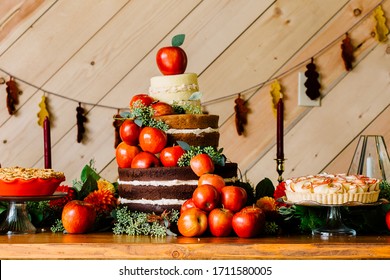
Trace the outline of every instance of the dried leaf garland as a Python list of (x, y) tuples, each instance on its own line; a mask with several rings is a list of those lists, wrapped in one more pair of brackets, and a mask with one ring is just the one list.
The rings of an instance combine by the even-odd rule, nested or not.
[(389, 30), (386, 25), (386, 18), (384, 14), (384, 12), (381, 5), (379, 5), (374, 11), (374, 19), (376, 22), (375, 29), (374, 27), (375, 33), (375, 39), (379, 41), (379, 42), (383, 42), (387, 41), (387, 35), (389, 34)]
[(272, 98), (272, 108), (275, 116), (276, 118), (277, 112), (277, 104), (279, 100), (282, 95), (281, 90), (281, 86), (277, 79), (271, 85), (271, 89), (270, 93)]
[(312, 58), (310, 63), (306, 66), (307, 70), (304, 75), (308, 78), (304, 84), (306, 87), (306, 94), (311, 100), (315, 100), (321, 96), (320, 90), (321, 86), (318, 80), (319, 76), (319, 74), (316, 70), (316, 66), (314, 62), (314, 59)]
[(245, 126), (247, 123), (247, 115), (249, 111), (248, 107), (246, 105), (246, 101), (242, 99), (240, 94), (238, 94), (238, 96), (235, 100), (235, 104), (234, 108), (235, 114), (235, 124), (238, 135), (243, 135), (245, 131)]
[(123, 122), (122, 117), (119, 113), (119, 109), (117, 113), (112, 117), (114, 118), (113, 125), (115, 130), (114, 141), (114, 148), (116, 148), (119, 144), (121, 142), (120, 133), (119, 134), (120, 127), (122, 123)]
[(76, 116), (77, 120), (77, 142), (80, 143), (82, 142), (85, 131), (84, 123), (87, 122), (87, 119), (84, 114), (85, 114), (85, 112), (84, 108), (81, 107), (81, 103), (78, 104), (80, 105), (76, 108), (77, 114)]
[(43, 95), (39, 104), (40, 110), (37, 115), (38, 119), (38, 125), (42, 126), (43, 128), (45, 118), (48, 117), (49, 117), (49, 113), (47, 109), (46, 98), (46, 97), (47, 96)]
[(348, 71), (352, 70), (352, 65), (355, 60), (353, 52), (354, 52), (354, 48), (351, 42), (351, 40), (347, 32), (346, 35), (345, 39), (343, 39), (341, 47), (342, 51), (342, 57), (344, 62), (345, 68)]
[(16, 105), (20, 104), (19, 103), (19, 96), (22, 92), (18, 89), (17, 83), (16, 83), (14, 78), (10, 76), (10, 80), (6, 82), (7, 88), (6, 86), (7, 97), (6, 101), (9, 114), (12, 115), (16, 112)]

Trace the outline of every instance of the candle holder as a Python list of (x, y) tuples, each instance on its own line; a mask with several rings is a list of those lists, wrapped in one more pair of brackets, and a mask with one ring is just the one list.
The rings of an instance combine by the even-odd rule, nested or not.
[(280, 184), (283, 180), (283, 179), (282, 175), (284, 171), (284, 163), (285, 159), (283, 158), (279, 158), (275, 159), (276, 161), (276, 170), (278, 174), (278, 179), (277, 179)]
[(385, 142), (383, 136), (377, 135), (361, 135), (352, 160), (347, 174), (355, 174), (364, 175), (368, 177), (385, 180), (390, 180), (390, 159), (387, 150)]

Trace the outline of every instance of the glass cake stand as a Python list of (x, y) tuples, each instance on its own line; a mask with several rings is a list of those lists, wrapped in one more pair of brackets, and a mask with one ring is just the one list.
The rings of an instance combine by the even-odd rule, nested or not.
[(312, 230), (312, 236), (318, 236), (322, 238), (327, 238), (335, 236), (356, 236), (356, 230), (350, 228), (345, 225), (342, 220), (341, 207), (369, 206), (377, 206), (386, 203), (390, 203), (386, 200), (379, 200), (373, 203), (349, 202), (335, 205), (333, 204), (323, 204), (313, 201), (307, 201), (295, 202), (283, 201), (284, 203), (292, 205), (306, 206), (327, 207), (327, 216), (326, 221), (324, 226)]
[(8, 202), (8, 207), (5, 220), (0, 226), (0, 234), (6, 234), (10, 235), (17, 234), (25, 234), (36, 233), (37, 230), (28, 217), (27, 204), (28, 201), (40, 201), (57, 199), (63, 197), (68, 194), (64, 192), (56, 192), (52, 195), (42, 196), (0, 196), (0, 201), (4, 201)]

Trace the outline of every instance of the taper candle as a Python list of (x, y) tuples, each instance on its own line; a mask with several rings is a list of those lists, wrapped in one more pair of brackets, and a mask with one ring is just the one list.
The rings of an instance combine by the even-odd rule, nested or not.
[(50, 121), (48, 117), (45, 117), (43, 124), (44, 138), (44, 165), (45, 169), (50, 169), (52, 168), (51, 163), (51, 144), (50, 125)]
[(284, 107), (283, 96), (282, 93), (277, 104), (277, 159), (284, 159), (284, 138), (283, 140), (284, 134)]

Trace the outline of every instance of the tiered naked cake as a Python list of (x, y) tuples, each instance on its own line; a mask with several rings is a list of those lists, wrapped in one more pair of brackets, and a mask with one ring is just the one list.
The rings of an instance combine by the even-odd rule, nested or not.
[[(180, 73), (153, 77), (150, 81), (149, 95), (157, 102), (162, 102), (168, 104), (174, 108), (179, 108), (180, 113), (158, 116), (154, 116), (155, 120), (164, 122), (169, 127), (165, 132), (168, 138), (167, 146), (177, 145), (181, 141), (192, 147), (208, 147), (217, 150), (219, 142), (218, 120), (219, 116), (202, 113), (197, 73)], [(126, 205), (131, 210), (145, 212), (161, 213), (165, 210), (169, 211), (173, 209), (179, 210), (182, 204), (191, 197), (198, 184), (198, 177), (189, 166), (178, 166), (170, 167), (158, 166), (149, 168), (119, 168), (118, 190), (121, 204)], [(224, 177), (227, 185), (237, 182), (237, 163), (226, 163), (222, 165), (216, 164), (214, 173)]]

